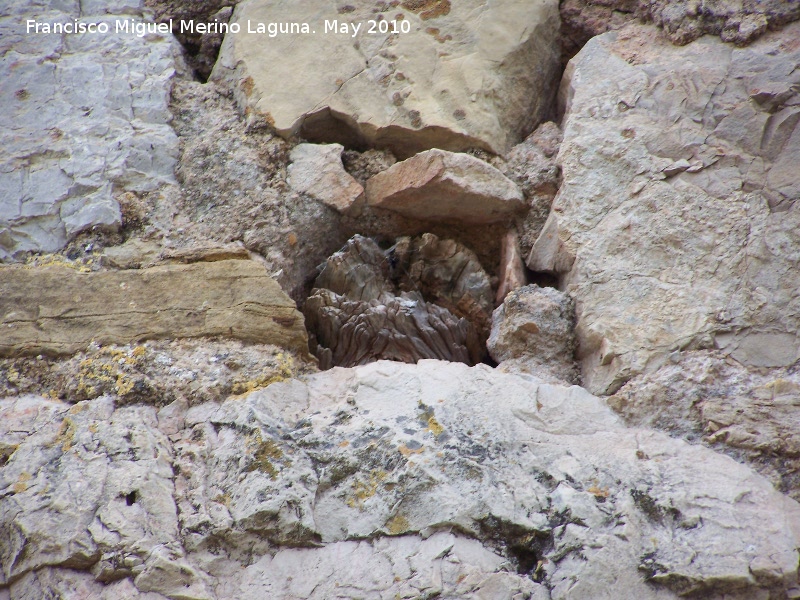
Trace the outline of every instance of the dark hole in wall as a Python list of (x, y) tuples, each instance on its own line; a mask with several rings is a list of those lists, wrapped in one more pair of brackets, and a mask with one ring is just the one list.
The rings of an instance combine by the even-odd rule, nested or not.
[(559, 285), (559, 281), (557, 276), (551, 273), (543, 272), (538, 272), (526, 269), (527, 278), (529, 283), (538, 285), (540, 287), (549, 287), (558, 289)]
[(125, 498), (127, 506), (132, 506), (137, 500), (137, 491), (135, 490), (125, 495)]
[(513, 545), (508, 548), (509, 555), (513, 558), (517, 565), (517, 573), (528, 576), (536, 582), (541, 582), (544, 577), (544, 573), (542, 555), (537, 549), (530, 545)]
[(219, 24), (227, 24), (232, 14), (232, 9), (238, 0), (210, 0), (202, 2), (176, 2), (172, 0), (145, 0), (145, 6), (154, 12), (154, 21), (161, 23), (169, 23), (171, 18), (173, 27), (172, 32), (184, 48), (184, 56), (196, 79), (203, 83), (207, 81), (215, 63), (224, 37), (223, 33), (207, 33), (203, 34), (181, 31), (181, 22), (191, 20), (198, 24), (208, 25)]

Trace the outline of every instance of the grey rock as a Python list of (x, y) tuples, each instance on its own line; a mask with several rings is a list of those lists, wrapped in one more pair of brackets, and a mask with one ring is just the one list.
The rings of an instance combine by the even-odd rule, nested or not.
[(15, 16), (0, 23), (3, 51), (0, 61), (0, 77), (5, 82), (0, 91), (0, 103), (6, 108), (0, 116), (0, 184), (3, 200), (0, 204), (0, 260), (7, 260), (22, 251), (56, 251), (77, 234), (88, 229), (115, 230), (121, 225), (121, 213), (114, 194), (120, 191), (146, 192), (175, 181), (173, 174), (178, 152), (177, 139), (170, 126), (169, 93), (176, 66), (172, 36), (96, 35), (25, 34), (21, 24), (28, 17), (49, 23), (94, 15), (93, 20), (115, 24), (107, 12), (126, 19), (140, 12), (140, 3), (123, 1), (114, 3), (59, 3), (21, 6), (11, 12)]
[(549, 218), (528, 259), (530, 269), (559, 274), (561, 285), (575, 298), (578, 309), (577, 333), (584, 383), (595, 393), (612, 393), (635, 374), (657, 370), (672, 352), (717, 347), (744, 365), (776, 368), (795, 363), (800, 355), (797, 261), (800, 256), (800, 191), (794, 171), (800, 160), (798, 73), (794, 68), (800, 53), (794, 42), (800, 35), (800, 25), (792, 24), (741, 49), (707, 36), (681, 48), (666, 42), (654, 27), (635, 25), (594, 38), (569, 64), (560, 94), (565, 114), (564, 137), (559, 156), (564, 178)]
[(743, 365), (726, 358), (720, 351), (696, 351), (676, 354), (668, 363), (653, 373), (640, 375), (628, 382), (615, 394), (608, 398), (609, 405), (633, 425), (664, 430), (675, 436), (699, 440), (747, 461), (753, 468), (771, 480), (777, 488), (795, 498), (800, 499), (800, 383), (800, 376), (792, 369), (768, 369)]
[(543, 384), (535, 378), (501, 373), (488, 367), (425, 360), (413, 365), (382, 361), (354, 369), (338, 369), (277, 384), (244, 396), (190, 407), (178, 403), (158, 413), (151, 407), (115, 407), (109, 397), (70, 405), (37, 397), (0, 400), (0, 435), (17, 445), (0, 472), (0, 526), (12, 543), (3, 547), (3, 587), (17, 600), (32, 590), (67, 590), (80, 586), (95, 593), (128, 590), (131, 598), (255, 598), (288, 596), (299, 598), (424, 596), (438, 593), (442, 598), (589, 597), (600, 588), (645, 599), (676, 598), (692, 592), (710, 598), (790, 597), (797, 589), (797, 548), (800, 537), (800, 505), (774, 490), (766, 480), (729, 458), (646, 429), (627, 429), (602, 401), (580, 388)]
[(683, 45), (693, 41), (705, 34), (718, 35), (724, 41), (744, 45), (752, 42), (770, 30), (774, 30), (787, 23), (800, 19), (800, 7), (797, 3), (780, 0), (763, 0), (755, 1), (721, 0), (699, 4), (690, 0), (565, 0), (560, 3), (562, 51), (567, 61), (591, 38), (611, 30), (619, 29), (635, 18), (645, 22), (652, 22), (659, 26), (673, 43)]
[(503, 370), (516, 369), (534, 373), (541, 377), (574, 383), (579, 380), (574, 358), (575, 344), (574, 326), (575, 322), (574, 303), (568, 295), (553, 288), (529, 285), (510, 292), (493, 314), (491, 334), (487, 342), (488, 352)]

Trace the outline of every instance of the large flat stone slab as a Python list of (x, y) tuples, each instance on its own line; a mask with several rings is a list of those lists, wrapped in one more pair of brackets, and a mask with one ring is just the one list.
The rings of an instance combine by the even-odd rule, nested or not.
[(422, 220), (479, 224), (501, 221), (524, 209), (526, 205), (522, 194), (518, 187), (498, 170), (487, 163), (470, 155), (434, 149), (416, 155), (367, 180), (367, 201), (369, 205), (394, 211), (409, 217)]
[[(242, 33), (226, 36), (212, 78), (230, 80), (244, 111), (265, 118), (284, 137), (299, 134), (306, 140), (391, 148), (401, 158), (432, 147), (458, 151), (477, 146), (502, 154), (529, 133), (548, 111), (552, 91), (557, 84), (559, 59), (557, 38), (559, 23), (557, 0), (497, 0), (490, 2), (479, 0), (410, 0), (380, 4), (367, 0), (338, 3), (328, 0), (248, 0), (237, 5), (232, 21), (242, 27)], [(248, 24), (307, 23), (313, 33), (268, 35), (246, 33)], [(370, 21), (380, 20), (390, 27), (382, 34), (378, 25), (370, 33)], [(326, 23), (336, 22), (336, 32), (326, 31)]]
[(307, 352), (307, 337), (302, 316), (292, 301), (259, 263), (245, 260), (224, 260), (215, 262), (162, 265), (140, 270), (82, 273), (60, 266), (34, 268), (0, 267), (0, 356), (47, 354), (70, 354), (86, 348), (92, 341), (102, 344), (124, 344), (147, 339), (222, 336), (257, 343), (267, 343)]

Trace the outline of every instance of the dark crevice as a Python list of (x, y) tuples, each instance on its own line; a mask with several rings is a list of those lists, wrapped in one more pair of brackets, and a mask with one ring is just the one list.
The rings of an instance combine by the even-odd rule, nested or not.
[[(227, 25), (232, 15), (233, 7), (238, 0), (213, 0), (201, 2), (182, 2), (174, 0), (146, 0), (145, 5), (154, 12), (155, 22), (168, 23), (172, 20), (172, 33), (184, 48), (184, 57), (196, 80), (202, 83), (206, 83), (217, 60), (224, 36), (215, 25)], [(210, 33), (200, 33), (183, 30), (180, 24), (184, 21), (210, 26)]]
[(537, 285), (540, 287), (548, 287), (558, 289), (559, 287), (559, 280), (558, 276), (552, 273), (544, 272), (539, 272), (526, 269), (527, 278), (529, 283)]

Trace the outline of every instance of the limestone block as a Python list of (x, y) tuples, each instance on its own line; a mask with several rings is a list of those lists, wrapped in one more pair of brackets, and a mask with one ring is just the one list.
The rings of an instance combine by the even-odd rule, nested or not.
[[(501, 154), (528, 134), (546, 114), (558, 74), (558, 2), (554, 0), (500, 0), (488, 3), (478, 0), (411, 0), (379, 6), (368, 0), (355, 0), (344, 5), (322, 0), (299, 3), (290, 0), (248, 0), (238, 4), (231, 21), (240, 25), (243, 33), (226, 37), (212, 78), (231, 81), (242, 109), (271, 123), (282, 136), (298, 135), (313, 142), (337, 142), (349, 147), (389, 147), (400, 159), (433, 147), (459, 151), (478, 146)], [(307, 24), (309, 33), (267, 34), (245, 33), (248, 23)]]
[[(140, 3), (123, 0), (111, 4), (104, 2), (60, 3), (18, 6), (14, 17), (0, 20), (3, 51), (0, 60), (0, 105), (4, 106), (0, 119), (0, 261), (24, 251), (57, 251), (77, 234), (88, 229), (115, 230), (121, 225), (121, 212), (113, 194), (122, 190), (146, 192), (175, 181), (173, 173), (178, 155), (178, 140), (170, 126), (169, 96), (176, 63), (171, 36), (150, 35), (143, 37), (114, 33), (114, 19), (105, 13), (117, 14), (124, 21), (141, 10)], [(70, 21), (79, 16), (110, 25), (110, 34), (27, 34), (24, 21), (32, 17), (43, 23)]]
[(594, 38), (570, 63), (559, 95), (566, 115), (559, 158), (564, 178), (547, 222), (528, 259), (530, 269), (556, 273), (577, 304), (577, 331), (584, 382), (595, 393), (612, 393), (635, 374), (657, 370), (672, 352), (717, 347), (743, 364), (770, 368), (790, 366), (800, 358), (800, 312), (798, 303), (800, 244), (800, 184), (796, 173), (800, 158), (800, 74), (795, 67), (800, 59), (800, 24), (794, 23), (741, 49), (709, 36), (682, 47), (671, 46), (653, 26), (632, 25)]
[(411, 218), (434, 221), (482, 224), (504, 220), (525, 209), (526, 205), (518, 187), (498, 170), (487, 163), (470, 155), (434, 149), (422, 153), (394, 165), (387, 170), (369, 179), (367, 183), (367, 201), (369, 205), (394, 211)]

